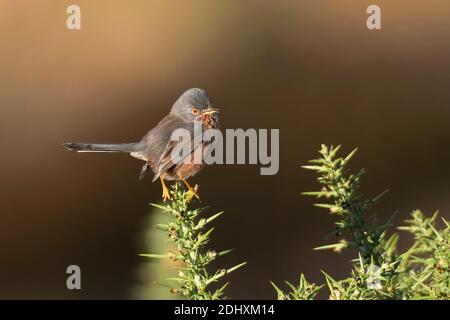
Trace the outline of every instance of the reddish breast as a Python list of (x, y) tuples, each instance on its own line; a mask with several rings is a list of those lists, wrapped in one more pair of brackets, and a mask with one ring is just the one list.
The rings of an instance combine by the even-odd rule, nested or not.
[(207, 114), (202, 116), (201, 119), (203, 125), (205, 129), (218, 129), (219, 127), (219, 119), (217, 114), (215, 113), (211, 114)]

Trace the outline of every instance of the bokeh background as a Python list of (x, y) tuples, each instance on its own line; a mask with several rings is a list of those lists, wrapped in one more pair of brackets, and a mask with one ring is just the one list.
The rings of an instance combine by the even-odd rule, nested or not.
[[(139, 182), (140, 161), (118, 154), (76, 154), (62, 149), (62, 141), (123, 142), (137, 141), (168, 112), (173, 102), (188, 87), (206, 88), (214, 105), (220, 106), (222, 128), (280, 128), (280, 170), (277, 176), (260, 176), (258, 165), (209, 166), (192, 180), (201, 185), (202, 202), (210, 206), (209, 213), (225, 210), (225, 215), (217, 221), (212, 246), (218, 249), (236, 248), (235, 252), (218, 260), (221, 267), (248, 261), (248, 266), (229, 276), (228, 296), (237, 299), (272, 299), (276, 296), (268, 281), (296, 280), (302, 271), (313, 281), (322, 281), (321, 268), (339, 279), (349, 273), (351, 253), (314, 252), (311, 248), (328, 243), (324, 238), (332, 230), (334, 219), (323, 210), (312, 207), (313, 199), (300, 196), (300, 192), (317, 189), (314, 174), (299, 167), (314, 156), (322, 143), (343, 145), (345, 153), (358, 146), (360, 150), (351, 167), (369, 171), (362, 183), (363, 193), (373, 195), (388, 188), (392, 190), (374, 211), (382, 220), (398, 209), (397, 225), (416, 207), (430, 213), (439, 208), (449, 218), (450, 138), (450, 3), (445, 0), (413, 1), (361, 0), (247, 1), (128, 1), (122, 0), (26, 1), (0, 0), (0, 139), (1, 149), (0, 298), (121, 299), (156, 296), (142, 294), (144, 259), (137, 256), (149, 246), (148, 229), (158, 214), (150, 210), (148, 203), (160, 200), (160, 185), (148, 178)], [(369, 31), (366, 27), (366, 7), (374, 2), (382, 8), (382, 31)], [(68, 291), (65, 286), (67, 265), (78, 264), (82, 270), (82, 291)], [(71, 3), (81, 6), (82, 30), (70, 31), (65, 28), (66, 9)], [(401, 246), (408, 245), (410, 238), (403, 236)]]

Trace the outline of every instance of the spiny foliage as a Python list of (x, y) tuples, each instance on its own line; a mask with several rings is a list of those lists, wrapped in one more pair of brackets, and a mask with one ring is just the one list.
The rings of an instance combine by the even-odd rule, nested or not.
[[(319, 159), (311, 160), (309, 165), (303, 168), (316, 171), (319, 175), (318, 180), (322, 187), (320, 191), (303, 193), (307, 195), (328, 199), (328, 203), (320, 203), (315, 205), (324, 208), (337, 217), (336, 228), (332, 234), (342, 238), (339, 242), (317, 248), (315, 250), (330, 249), (338, 253), (345, 248), (357, 250), (358, 258), (353, 261), (351, 276), (343, 280), (336, 280), (324, 272), (326, 283), (330, 292), (329, 298), (337, 300), (382, 299), (450, 299), (450, 226), (444, 219), (446, 228), (438, 230), (435, 224), (437, 213), (428, 219), (418, 209), (412, 213), (412, 219), (406, 221), (407, 225), (398, 229), (410, 232), (414, 238), (414, 243), (410, 249), (401, 254), (397, 253), (398, 234), (394, 234), (386, 240), (386, 230), (392, 219), (381, 225), (377, 224), (374, 218), (367, 218), (366, 214), (369, 208), (380, 199), (385, 192), (371, 199), (364, 199), (358, 192), (360, 178), (364, 173), (363, 169), (355, 174), (347, 174), (346, 166), (355, 153), (356, 149), (344, 158), (336, 157), (341, 146), (328, 148), (322, 144)], [(306, 295), (305, 286), (306, 279), (302, 275), (303, 281), (297, 288), (290, 285), (291, 292), (287, 294), (276, 288), (279, 299), (293, 298), (304, 299), (313, 299), (319, 291), (315, 291), (310, 295)], [(315, 284), (307, 284), (311, 287)]]
[(406, 221), (407, 225), (397, 228), (409, 232), (414, 236), (415, 242), (413, 246), (401, 256), (401, 260), (402, 268), (407, 272), (402, 289), (407, 293), (407, 298), (418, 299), (450, 299), (450, 224), (444, 219), (445, 228), (441, 230), (437, 229), (435, 221), (438, 215), (437, 211), (432, 217), (426, 218), (420, 210), (415, 210), (412, 214), (412, 219)]
[(284, 281), (291, 290), (291, 292), (285, 293), (280, 289), (272, 282), (271, 283), (277, 292), (278, 300), (313, 300), (320, 290), (324, 285), (318, 286), (313, 283), (309, 283), (303, 273), (300, 276), (299, 286), (295, 286), (291, 283), (287, 281)]
[(167, 258), (179, 263), (178, 277), (168, 278), (179, 285), (170, 291), (186, 299), (203, 300), (203, 299), (212, 300), (220, 299), (224, 298), (224, 290), (228, 283), (213, 291), (209, 291), (209, 286), (214, 283), (218, 282), (221, 278), (246, 264), (242, 263), (229, 269), (220, 269), (212, 273), (208, 272), (208, 265), (219, 256), (221, 256), (231, 251), (229, 250), (218, 252), (206, 248), (212, 232), (215, 228), (210, 228), (205, 233), (204, 228), (224, 212), (220, 212), (208, 218), (198, 218), (203, 211), (203, 208), (192, 208), (191, 196), (179, 183), (175, 183), (171, 188), (171, 194), (172, 200), (165, 205), (151, 204), (171, 216), (168, 224), (160, 224), (156, 227), (166, 232), (169, 238), (176, 246), (176, 252), (170, 251), (165, 254), (141, 254), (141, 256), (164, 259)]

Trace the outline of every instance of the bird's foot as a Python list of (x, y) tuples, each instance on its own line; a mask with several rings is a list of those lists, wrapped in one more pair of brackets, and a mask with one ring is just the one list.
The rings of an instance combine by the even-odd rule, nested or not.
[(169, 200), (171, 200), (171, 196), (169, 191), (167, 187), (163, 187), (163, 191), (162, 196), (163, 201), (165, 202)]
[(187, 180), (180, 177), (180, 180), (185, 184), (188, 189), (188, 193), (187, 191), (188, 197), (188, 202), (190, 202), (195, 196), (200, 202), (200, 198), (198, 194), (199, 186), (196, 184), (193, 188), (187, 181)]
[(200, 202), (200, 198), (198, 192), (199, 188), (200, 187), (196, 184), (193, 188), (189, 186), (188, 189), (188, 199), (189, 203), (194, 197), (198, 199)]
[(171, 198), (169, 190), (164, 182), (163, 178), (161, 176), (160, 179), (162, 187), (163, 192), (162, 194), (162, 198), (165, 203), (167, 200), (171, 200)]

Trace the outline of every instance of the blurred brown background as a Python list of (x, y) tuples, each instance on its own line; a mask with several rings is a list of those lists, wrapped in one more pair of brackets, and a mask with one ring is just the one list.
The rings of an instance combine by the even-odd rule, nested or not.
[[(429, 214), (439, 208), (449, 218), (450, 136), (450, 4), (447, 0), (409, 1), (310, 0), (306, 1), (105, 1), (26, 1), (0, 0), (0, 137), (1, 149), (0, 298), (132, 298), (134, 287), (140, 281), (136, 271), (143, 260), (136, 255), (144, 250), (142, 238), (144, 222), (150, 216), (148, 203), (160, 200), (160, 184), (137, 180), (141, 163), (124, 155), (100, 154), (76, 154), (63, 149), (60, 143), (69, 141), (126, 142), (139, 140), (169, 109), (177, 97), (188, 87), (201, 87), (207, 90), (213, 103), (221, 107), (222, 128), (280, 128), (280, 170), (277, 176), (260, 176), (258, 166), (213, 166), (207, 168), (192, 180), (200, 184), (203, 203), (211, 206), (210, 214), (224, 209), (225, 215), (217, 221), (212, 246), (219, 249), (236, 248), (235, 252), (219, 260), (222, 267), (248, 260), (246, 267), (230, 276), (229, 296), (236, 299), (276, 298), (269, 281), (295, 280), (302, 271), (312, 280), (322, 281), (321, 268), (338, 278), (348, 275), (350, 253), (312, 252), (313, 247), (328, 243), (324, 238), (333, 228), (334, 219), (323, 210), (312, 207), (313, 199), (299, 196), (300, 192), (317, 189), (314, 174), (299, 167), (314, 156), (321, 143), (343, 144), (345, 153), (358, 146), (361, 150), (352, 165), (354, 169), (365, 167), (368, 172), (361, 187), (366, 195), (373, 195), (387, 188), (392, 190), (375, 210), (382, 220), (398, 209), (397, 225), (417, 206)], [(368, 31), (365, 24), (367, 6), (375, 2), (382, 8), (382, 31)], [(65, 268), (72, 263), (82, 268), (82, 291), (67, 291)], [(81, 6), (82, 26), (81, 31), (70, 31), (65, 28), (66, 9), (71, 3)], [(407, 245), (410, 238), (403, 236), (402, 245)]]

